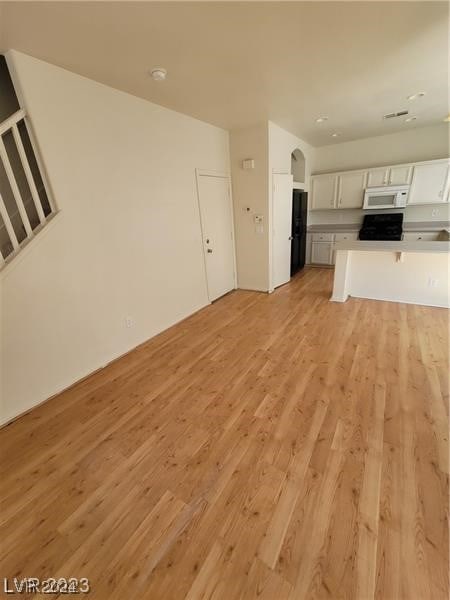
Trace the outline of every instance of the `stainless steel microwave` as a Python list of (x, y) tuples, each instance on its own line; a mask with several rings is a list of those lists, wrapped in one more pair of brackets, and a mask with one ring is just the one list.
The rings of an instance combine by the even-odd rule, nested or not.
[(364, 196), (363, 208), (364, 210), (375, 209), (379, 209), (402, 208), (406, 207), (409, 190), (409, 185), (397, 185), (393, 186), (371, 187), (366, 188)]

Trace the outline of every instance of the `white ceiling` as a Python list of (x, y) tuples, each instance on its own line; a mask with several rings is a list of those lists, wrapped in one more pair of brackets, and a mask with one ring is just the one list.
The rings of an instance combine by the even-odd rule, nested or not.
[[(244, 127), (268, 118), (314, 145), (323, 145), (442, 122), (448, 111), (448, 45), (449, 41), (448, 2), (420, 2), (181, 2), (98, 2), (5, 2), (2, 7), (2, 50), (14, 48), (106, 84), (228, 129)], [(381, 115), (406, 108), (419, 119), (407, 125), (402, 118), (384, 121)], [(168, 71), (168, 80), (159, 84), (148, 77), (148, 68), (163, 65)], [(428, 92), (424, 98), (411, 102), (405, 96), (420, 91)], [(323, 114), (330, 118), (319, 126), (314, 120)], [(342, 133), (338, 139), (330, 137), (333, 130)]]

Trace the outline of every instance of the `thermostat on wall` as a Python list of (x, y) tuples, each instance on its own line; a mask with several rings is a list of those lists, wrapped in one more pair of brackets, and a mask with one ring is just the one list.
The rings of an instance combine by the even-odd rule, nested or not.
[(242, 168), (246, 170), (250, 169), (254, 169), (255, 165), (255, 163), (254, 159), (246, 159), (242, 161)]

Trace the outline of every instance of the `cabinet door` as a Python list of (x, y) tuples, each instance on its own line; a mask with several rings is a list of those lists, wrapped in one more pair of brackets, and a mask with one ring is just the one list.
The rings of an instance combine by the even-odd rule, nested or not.
[(440, 162), (414, 166), (411, 188), (408, 199), (408, 204), (428, 204), (445, 202), (446, 189), (449, 167), (448, 162)]
[(309, 232), (306, 237), (306, 256), (305, 261), (307, 265), (311, 264), (311, 244), (312, 236)]
[(412, 169), (412, 165), (405, 165), (401, 166), (395, 166), (390, 168), (389, 177), (389, 185), (405, 185), (411, 183)]
[(366, 171), (361, 172), (352, 172), (344, 173), (339, 176), (338, 208), (361, 208), (363, 204), (363, 200), (366, 180)]
[(348, 232), (344, 233), (336, 233), (335, 236), (335, 240), (336, 242), (341, 241), (353, 241), (358, 240), (359, 234), (358, 232)]
[(311, 257), (311, 264), (331, 264), (331, 255), (332, 243), (322, 242), (312, 242)]
[(405, 232), (403, 235), (403, 240), (408, 241), (435, 241), (438, 234), (435, 232)]
[(387, 185), (388, 181), (389, 170), (386, 168), (379, 168), (377, 169), (372, 169), (368, 171), (367, 187), (377, 187)]
[(335, 207), (336, 181), (337, 177), (336, 175), (328, 175), (319, 175), (311, 178), (311, 195), (312, 199), (311, 206), (311, 210), (330, 209), (336, 208)]

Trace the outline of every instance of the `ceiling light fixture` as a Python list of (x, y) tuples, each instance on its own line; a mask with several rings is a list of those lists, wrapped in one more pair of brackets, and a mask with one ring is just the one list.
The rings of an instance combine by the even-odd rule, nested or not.
[(445, 118), (444, 117), (443, 122), (450, 122), (450, 114)]
[(405, 119), (405, 123), (407, 123), (417, 120), (417, 117), (416, 116), (412, 116)]
[(157, 67), (152, 69), (151, 68), (150, 74), (152, 78), (156, 81), (161, 81), (165, 80), (167, 76), (167, 70), (161, 67)]
[(338, 137), (342, 134), (335, 132), (330, 135), (333, 137)]
[(321, 116), (316, 119), (316, 123), (322, 123), (328, 120), (328, 117), (326, 116)]
[(425, 96), (427, 94), (424, 92), (420, 92), (407, 96), (407, 100), (414, 100)]

